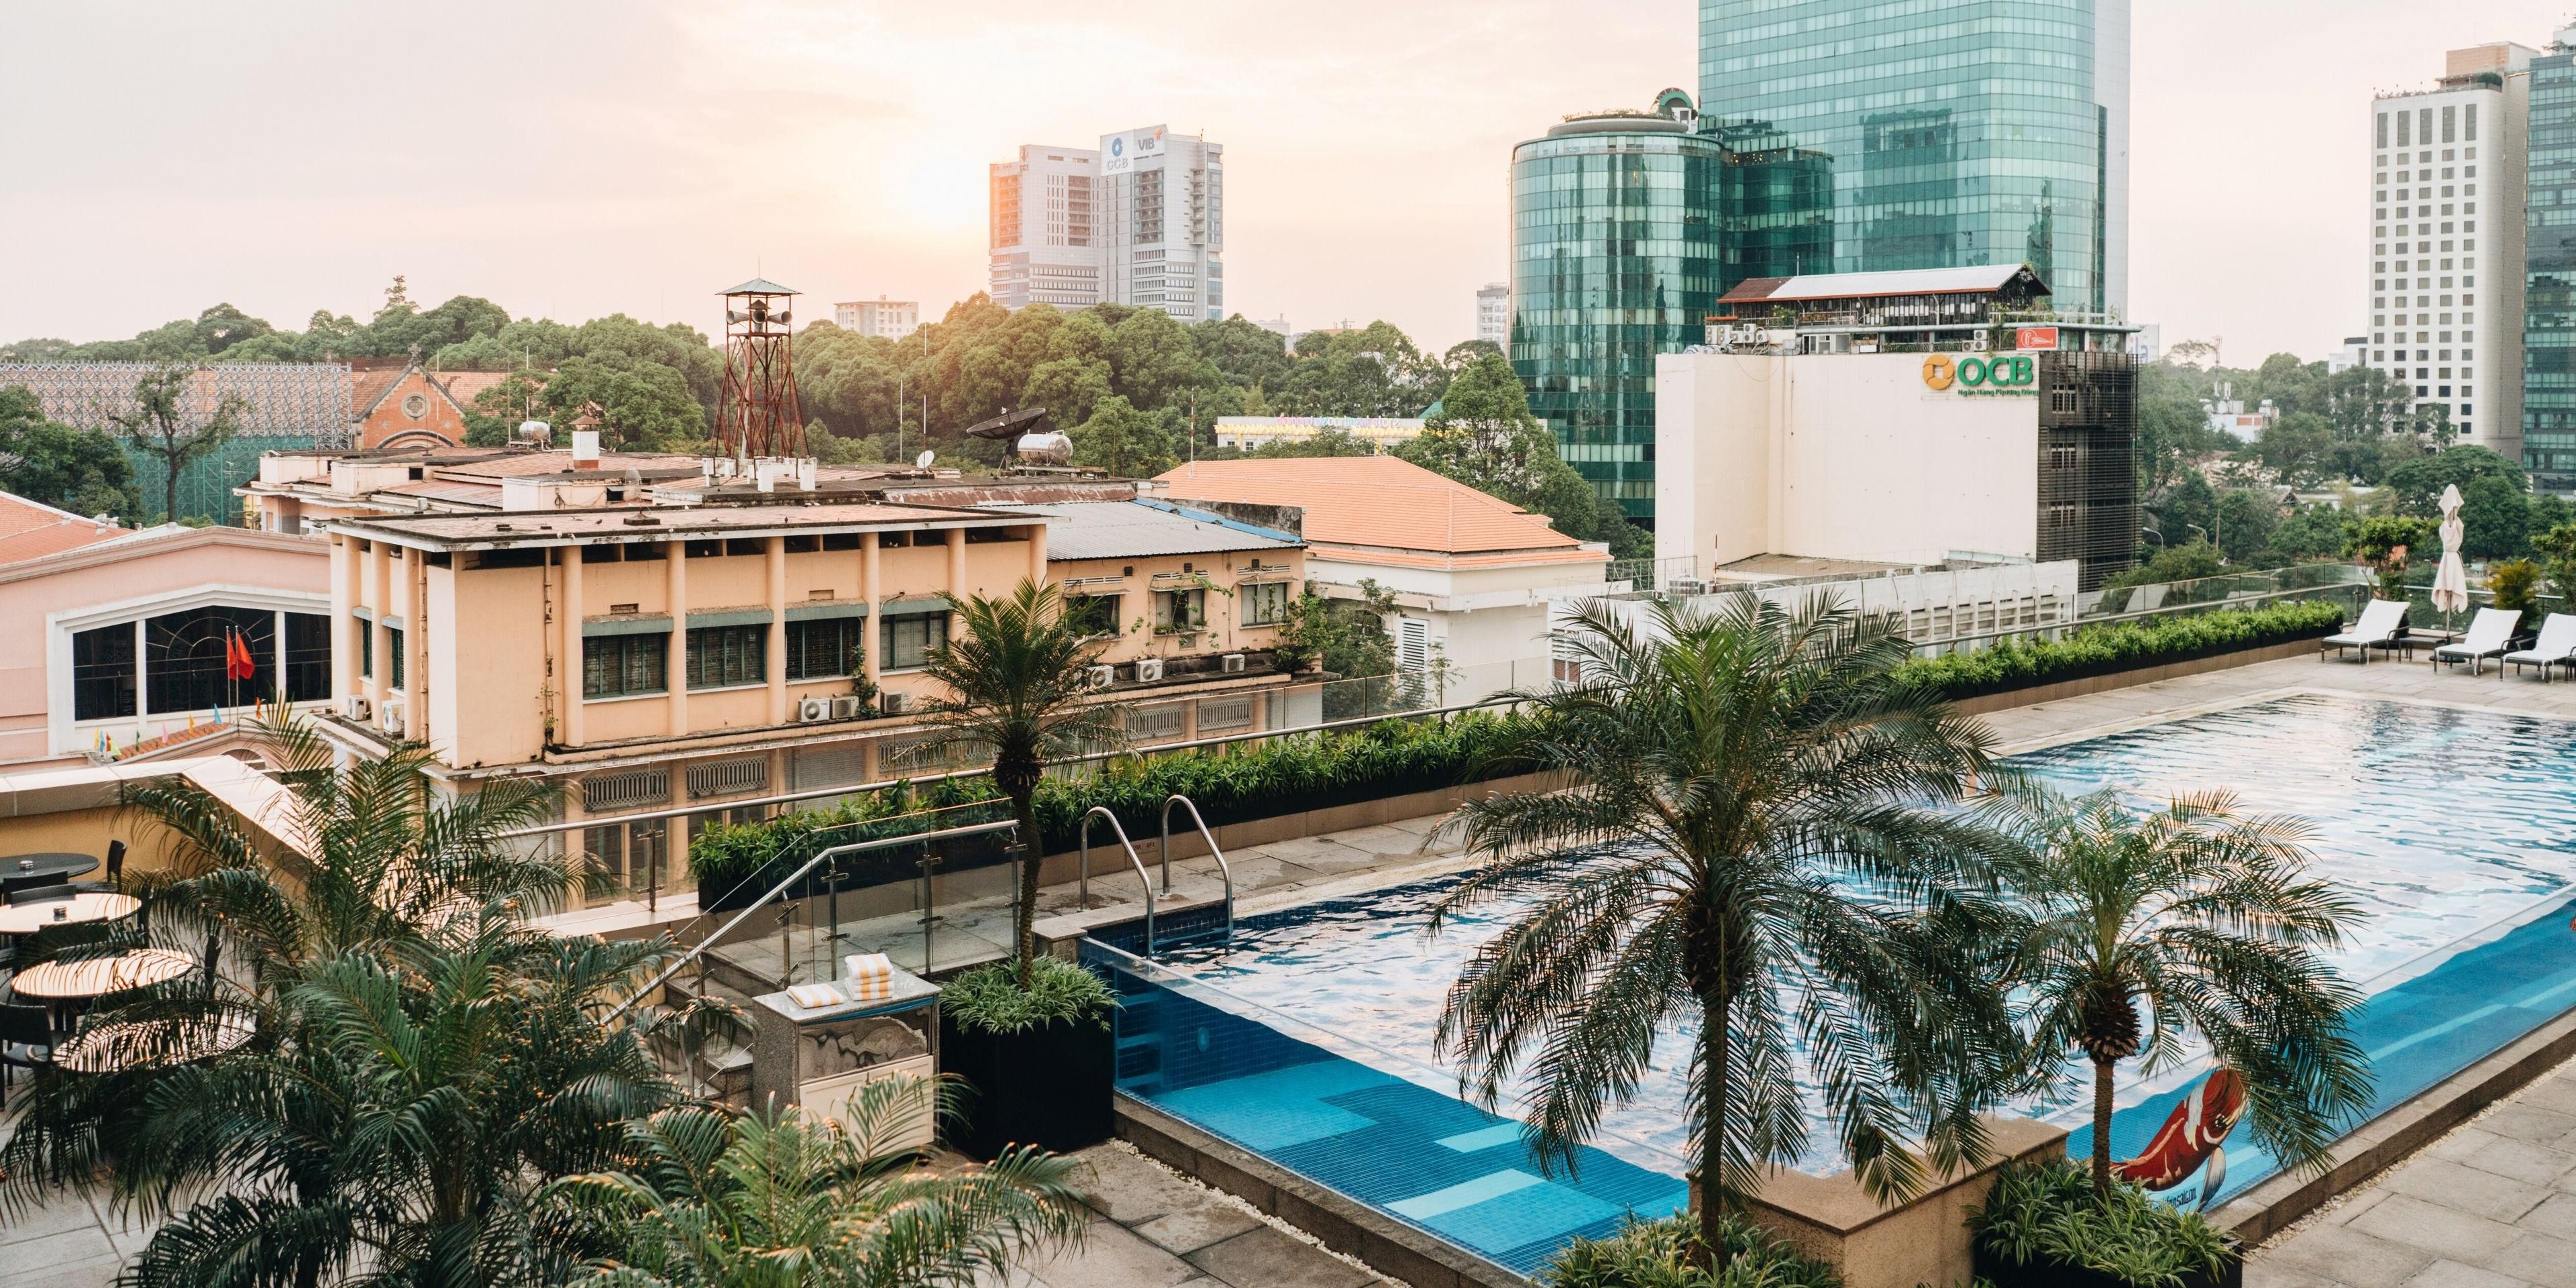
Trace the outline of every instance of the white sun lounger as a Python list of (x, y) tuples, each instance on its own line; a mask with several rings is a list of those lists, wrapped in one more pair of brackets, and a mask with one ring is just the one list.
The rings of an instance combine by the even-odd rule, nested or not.
[(2404, 629), (2405, 618), (2412, 601), (2373, 599), (2365, 607), (2358, 622), (2342, 633), (2326, 637), (2320, 641), (2320, 659), (2328, 651), (2359, 650), (2366, 665), (2369, 648), (2395, 648)]
[(2431, 663), (2437, 670), (2445, 662), (2471, 664), (2474, 675), (2479, 673), (2484, 658), (2502, 658), (2521, 619), (2521, 611), (2488, 607), (2479, 609), (2465, 637), (2459, 641), (2439, 646), (2432, 650)]
[(2576, 614), (2552, 613), (2545, 618), (2533, 647), (2504, 654), (2501, 661), (2505, 666), (2537, 666), (2545, 684), (2548, 680), (2550, 665), (2559, 665), (2576, 674)]

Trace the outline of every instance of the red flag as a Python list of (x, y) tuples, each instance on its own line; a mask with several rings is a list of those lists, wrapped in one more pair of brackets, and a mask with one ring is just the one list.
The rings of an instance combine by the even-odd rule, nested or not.
[(236, 681), (253, 679), (256, 672), (256, 663), (245, 638), (238, 630), (228, 634), (226, 642), (227, 663), (226, 670), (227, 678)]

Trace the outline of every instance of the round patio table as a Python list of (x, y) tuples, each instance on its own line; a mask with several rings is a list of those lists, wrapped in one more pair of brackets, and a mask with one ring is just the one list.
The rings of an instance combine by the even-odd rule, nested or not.
[[(58, 899), (0, 907), (0, 935), (32, 934), (52, 926), (117, 920), (133, 915), (142, 905), (134, 896), (103, 892), (84, 892), (67, 899)], [(58, 910), (65, 914), (60, 918), (55, 917)]]
[(164, 949), (144, 948), (114, 956), (77, 961), (52, 961), (33, 966), (17, 974), (12, 982), (13, 992), (20, 996), (59, 1001), (93, 998), (167, 982), (192, 972), (199, 964), (183, 954)]
[(217, 1017), (202, 1019), (154, 1019), (103, 1024), (66, 1039), (54, 1049), (54, 1066), (68, 1072), (96, 1074), (190, 1063), (232, 1051), (248, 1043), (255, 1031), (249, 1017), (229, 1012)]
[(0, 858), (0, 878), (45, 877), (60, 881), (67, 881), (96, 870), (100, 860), (87, 854), (58, 853), (31, 853)]

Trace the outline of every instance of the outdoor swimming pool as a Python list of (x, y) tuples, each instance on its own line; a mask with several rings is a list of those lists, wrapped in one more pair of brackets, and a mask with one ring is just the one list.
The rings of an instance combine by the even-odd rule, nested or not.
[[(1442, 879), (1244, 920), (1231, 945), (1171, 951), (1160, 968), (1126, 961), (1114, 974), (1131, 1007), (1121, 1018), (1121, 1090), (1524, 1274), (1570, 1237), (1613, 1229), (1624, 1211), (1666, 1211), (1682, 1197), (1682, 1067), (1695, 1035), (1677, 1030), (1658, 1046), (1658, 1074), (1605, 1119), (1606, 1133), (1572, 1176), (1545, 1176), (1518, 1142), (1515, 1123), (1459, 1102), (1454, 1071), (1434, 1066), (1430, 1047), (1443, 993), (1464, 958), (1508, 909), (1494, 908), (1431, 939), (1422, 933), (1429, 907), (1451, 883)], [(2316, 823), (2320, 872), (2342, 885), (2371, 915), (2336, 960), (2372, 996), (2355, 1029), (2375, 1064), (2379, 1109), (2393, 1106), (2576, 1004), (2576, 941), (2563, 916), (2576, 889), (2576, 750), (2564, 723), (2405, 704), (2296, 695), (2031, 753), (2015, 761), (2069, 792), (2109, 786), (2151, 802), (2184, 790), (2231, 787), (2248, 810), (2296, 813)], [(2196, 1079), (2196, 1069), (2127, 1088), (2113, 1127), (2115, 1153), (2134, 1154)], [(2239, 1192), (2275, 1170), (2239, 1127), (2222, 1196)], [(2083, 1111), (2038, 1104), (2031, 1112), (2080, 1122)], [(2069, 1140), (2070, 1152), (2089, 1150), (2088, 1128)], [(1839, 1170), (1822, 1150), (1810, 1169)]]

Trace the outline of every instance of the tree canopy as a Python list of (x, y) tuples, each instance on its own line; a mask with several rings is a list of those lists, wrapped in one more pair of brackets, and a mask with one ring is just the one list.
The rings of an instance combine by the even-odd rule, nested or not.
[(23, 386), (0, 387), (0, 490), (82, 515), (109, 515), (139, 520), (142, 508), (128, 457), (105, 433), (69, 427), (47, 419), (38, 399)]

